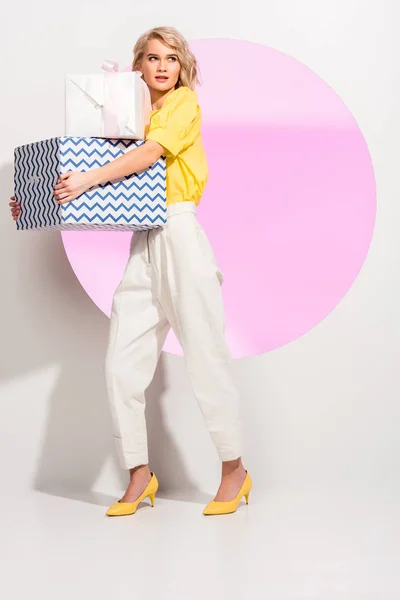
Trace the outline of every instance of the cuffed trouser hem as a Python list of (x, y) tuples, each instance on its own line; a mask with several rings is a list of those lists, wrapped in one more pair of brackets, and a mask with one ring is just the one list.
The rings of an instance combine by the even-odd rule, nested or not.
[(123, 438), (114, 437), (119, 462), (122, 468), (128, 470), (136, 467), (142, 465), (148, 464), (148, 452), (143, 452), (139, 453), (131, 451), (126, 447), (126, 443)]
[[(236, 429), (230, 430), (226, 430), (218, 432), (214, 431), (209, 432), (217, 450), (219, 458), (222, 462), (235, 460), (241, 457), (243, 453), (242, 435), (240, 430)], [(232, 442), (234, 439), (236, 443), (233, 446)]]
[(235, 451), (237, 452), (228, 451), (226, 452), (218, 451), (219, 459), (223, 462), (237, 460), (237, 459), (242, 457), (242, 451)]

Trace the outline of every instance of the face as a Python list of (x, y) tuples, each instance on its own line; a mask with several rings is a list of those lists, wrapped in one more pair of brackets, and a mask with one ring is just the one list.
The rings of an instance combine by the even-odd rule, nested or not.
[(149, 87), (160, 92), (166, 92), (174, 88), (178, 80), (180, 71), (180, 66), (177, 55), (171, 47), (165, 44), (160, 40), (153, 39), (148, 42), (139, 70), (143, 73), (144, 80)]

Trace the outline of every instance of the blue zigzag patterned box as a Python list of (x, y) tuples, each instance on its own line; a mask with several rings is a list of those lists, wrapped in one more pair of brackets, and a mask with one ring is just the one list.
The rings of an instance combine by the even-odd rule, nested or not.
[(21, 213), (16, 222), (17, 229), (97, 230), (146, 230), (164, 225), (166, 221), (166, 166), (164, 156), (148, 169), (118, 180), (93, 188), (67, 204), (59, 205), (53, 195), (53, 190), (60, 174), (70, 171), (85, 171), (102, 166), (126, 152), (144, 143), (143, 141), (102, 139), (98, 138), (58, 137), (22, 146), (14, 149), (14, 191), (16, 198), (21, 204)]

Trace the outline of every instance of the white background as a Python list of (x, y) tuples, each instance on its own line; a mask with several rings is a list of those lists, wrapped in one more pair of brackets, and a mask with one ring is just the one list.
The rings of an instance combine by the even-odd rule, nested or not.
[[(260, 486), (298, 486), (349, 481), (372, 486), (399, 482), (399, 319), (398, 149), (398, 109), (400, 96), (395, 23), (398, 13), (393, 2), (319, 1), (282, 2), (210, 3), (192, 6), (192, 17), (187, 3), (145, 3), (73, 2), (56, 14), (52, 3), (21, 3), (2, 7), (2, 97), (0, 155), (0, 178), (4, 204), (1, 219), (2, 328), (1, 373), (1, 460), (5, 460), (6, 485), (28, 485), (35, 470), (41, 483), (63, 480), (90, 486), (102, 472), (102, 466), (113, 453), (102, 372), (108, 322), (82, 290), (67, 261), (59, 233), (17, 232), (8, 212), (8, 197), (13, 193), (12, 154), (14, 146), (64, 133), (64, 72), (97, 72), (104, 57), (128, 66), (134, 42), (143, 30), (161, 24), (173, 24), (188, 38), (229, 37), (264, 43), (291, 55), (315, 71), (336, 90), (353, 113), (363, 131), (371, 153), (377, 182), (378, 208), (375, 233), (366, 262), (356, 282), (337, 308), (316, 328), (293, 343), (265, 355), (235, 361), (235, 374), (242, 393), (246, 433), (246, 463)], [(150, 449), (154, 468), (184, 470), (178, 481), (183, 485), (193, 479), (206, 483), (217, 481), (215, 454), (189, 387), (183, 359), (163, 353), (154, 383), (149, 390)], [(155, 406), (161, 387), (160, 413)], [(161, 478), (171, 483), (170, 475)], [(100, 486), (109, 486), (108, 478)]]
[[(264, 43), (298, 59), (322, 77), (339, 94), (354, 115), (368, 143), (376, 176), (378, 208), (373, 240), (364, 267), (346, 297), (322, 323), (293, 343), (264, 355), (234, 361), (234, 375), (242, 396), (246, 450), (243, 458), (257, 489), (286, 491), (356, 489), (367, 495), (379, 488), (391, 502), (399, 492), (400, 475), (399, 396), (400, 275), (399, 196), (399, 117), (400, 95), (398, 22), (400, 12), (396, 0), (271, 0), (236, 2), (202, 0), (201, 4), (177, 0), (147, 2), (71, 0), (66, 4), (42, 1), (1, 4), (1, 47), (0, 180), (3, 203), (0, 215), (1, 239), (1, 296), (0, 439), (1, 495), (11, 499), (32, 489), (74, 499), (93, 490), (112, 496), (123, 488), (127, 474), (120, 471), (115, 457), (102, 371), (109, 322), (88, 297), (72, 273), (58, 233), (17, 232), (9, 214), (8, 199), (13, 193), (12, 164), (14, 146), (64, 134), (64, 73), (97, 72), (103, 59), (117, 60), (123, 66), (130, 64), (133, 45), (140, 33), (156, 25), (174, 25), (189, 39), (228, 37)], [(153, 382), (147, 393), (150, 460), (164, 490), (204, 490), (215, 493), (220, 471), (218, 459), (193, 397), (182, 358), (163, 353)]]

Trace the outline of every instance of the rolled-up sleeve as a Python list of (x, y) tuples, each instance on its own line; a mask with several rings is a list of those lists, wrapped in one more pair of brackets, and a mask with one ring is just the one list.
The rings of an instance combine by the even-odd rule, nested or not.
[(167, 153), (174, 157), (184, 150), (186, 146), (190, 143), (191, 138), (190, 133), (200, 116), (197, 93), (186, 87), (182, 87), (171, 93), (171, 98), (166, 100), (162, 108), (152, 117), (146, 140), (154, 140), (164, 147)]

